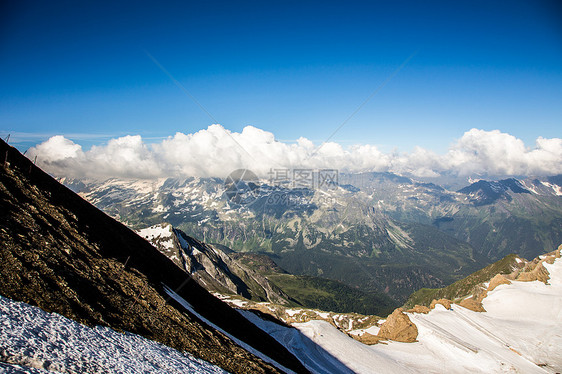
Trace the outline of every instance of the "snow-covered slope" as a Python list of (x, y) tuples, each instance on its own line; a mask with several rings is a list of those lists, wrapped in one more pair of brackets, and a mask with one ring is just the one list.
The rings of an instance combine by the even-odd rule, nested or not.
[(110, 372), (129, 373), (226, 373), (224, 370), (207, 362), (131, 333), (119, 333), (111, 329), (99, 326), (91, 328), (56, 314), (50, 314), (38, 308), (0, 296), (0, 372), (11, 372), (46, 373), (50, 372), (67, 373), (106, 373)]
[(454, 304), (450, 310), (439, 304), (427, 314), (407, 314), (417, 326), (419, 332), (416, 343), (402, 343), (390, 341), (386, 344), (367, 346), (349, 337), (324, 320), (293, 324), (301, 334), (288, 328), (265, 321), (248, 312), (243, 312), (245, 316), (270, 334), (299, 357), (309, 370), (318, 373), (410, 373), (556, 373), (562, 371), (562, 277), (562, 259), (558, 258), (551, 264), (543, 263), (550, 276), (548, 284), (538, 281), (528, 282), (514, 281), (510, 284), (503, 284), (490, 291), (482, 303), (487, 312), (475, 312)]

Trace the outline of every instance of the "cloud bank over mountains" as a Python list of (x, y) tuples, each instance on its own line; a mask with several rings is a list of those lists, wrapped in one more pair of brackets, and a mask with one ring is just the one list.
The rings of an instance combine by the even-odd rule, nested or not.
[(231, 132), (220, 125), (212, 125), (193, 134), (178, 133), (157, 143), (147, 144), (139, 135), (119, 137), (111, 140), (105, 145), (83, 150), (81, 146), (60, 135), (54, 136), (29, 150), (27, 154), (30, 159), (37, 157), (38, 166), (59, 177), (106, 179), (111, 178), (149, 178), (182, 176), (225, 177), (234, 169), (247, 168), (264, 177), (273, 169), (287, 168), (326, 169), (337, 169), (341, 172), (387, 171), (420, 177), (436, 177), (445, 173), (465, 177), (469, 176), (550, 175), (562, 173), (562, 138), (538, 138), (533, 148), (525, 146), (522, 140), (498, 130), (486, 131), (473, 128), (451, 145), (446, 154), (437, 154), (429, 150), (418, 147), (409, 153), (384, 153), (372, 145), (358, 145), (346, 147), (334, 142), (315, 144), (304, 137), (291, 144), (276, 141), (273, 133), (250, 126), (245, 127), (241, 133)]

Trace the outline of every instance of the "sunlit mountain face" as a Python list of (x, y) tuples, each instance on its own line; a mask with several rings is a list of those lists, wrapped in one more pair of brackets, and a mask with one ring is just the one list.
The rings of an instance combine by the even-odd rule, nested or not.
[[(420, 287), (441, 287), (511, 253), (516, 253), (526, 258), (534, 258), (562, 238), (560, 228), (562, 213), (560, 190), (556, 177), (537, 179), (511, 179), (496, 181), (478, 181), (457, 191), (390, 173), (363, 173), (359, 174), (338, 174), (336, 182), (328, 183), (321, 188), (291, 187), (290, 183), (277, 184), (265, 179), (254, 181), (254, 188), (240, 188), (233, 193), (233, 181), (215, 178), (159, 179), (154, 181), (113, 179), (102, 182), (69, 180), (63, 181), (98, 207), (130, 226), (138, 229), (166, 222), (205, 242), (223, 245), (234, 251), (266, 254), (290, 273), (325, 277), (375, 292), (385, 292), (399, 303)], [(243, 181), (243, 187), (251, 185)]]

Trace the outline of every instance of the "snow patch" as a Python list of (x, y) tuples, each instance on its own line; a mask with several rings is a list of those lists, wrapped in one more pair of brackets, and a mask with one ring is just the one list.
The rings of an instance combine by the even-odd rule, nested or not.
[[(44, 373), (48, 372), (75, 373), (155, 373), (226, 373), (222, 369), (207, 362), (131, 333), (119, 333), (109, 328), (98, 326), (91, 328), (54, 313), (48, 313), (38, 308), (0, 296), (0, 362), (0, 371), (4, 372), (5, 367), (9, 367), (8, 372)], [(16, 365), (24, 366), (25, 370), (20, 370)]]
[(562, 187), (555, 184), (552, 184), (547, 182), (541, 181), (541, 185), (542, 184), (547, 187), (552, 189), (557, 196), (562, 196)]
[(157, 240), (160, 245), (165, 249), (173, 249), (173, 236), (172, 225), (156, 225), (143, 229), (137, 231), (137, 234), (142, 237), (149, 241)]

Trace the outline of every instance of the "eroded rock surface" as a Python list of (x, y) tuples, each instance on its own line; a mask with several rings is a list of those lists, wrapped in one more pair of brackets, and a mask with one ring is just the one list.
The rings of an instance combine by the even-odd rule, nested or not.
[(404, 312), (402, 308), (397, 308), (387, 319), (382, 325), (377, 336), (382, 339), (386, 339), (401, 342), (415, 342), (418, 335), (418, 331), (417, 327)]

